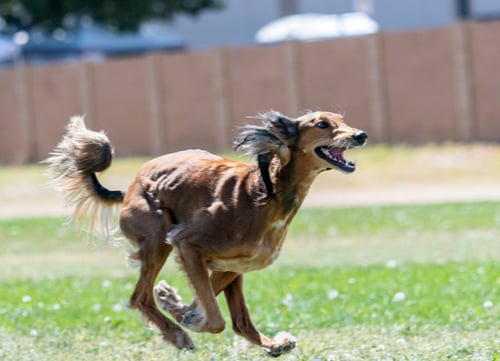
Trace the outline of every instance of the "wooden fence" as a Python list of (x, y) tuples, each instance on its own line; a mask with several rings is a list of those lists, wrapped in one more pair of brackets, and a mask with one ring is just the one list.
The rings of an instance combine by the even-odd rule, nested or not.
[(450, 141), (500, 141), (500, 65), (500, 21), (480, 23), (459, 23), (446, 28), (396, 33), (382, 33), (364, 37), (305, 43), (293, 42), (273, 46), (221, 49), (190, 53), (158, 54), (94, 63), (78, 63), (40, 67), (30, 66), (0, 71), (0, 163), (24, 163), (42, 160), (59, 140), (70, 115), (85, 114), (89, 127), (106, 130), (115, 146), (118, 156), (156, 155), (185, 148), (202, 148), (217, 152), (230, 150), (235, 127), (249, 121), (248, 117), (273, 108), (293, 117), (306, 110), (324, 110), (344, 112), (347, 122), (369, 132), (371, 142), (402, 143), (419, 143)]

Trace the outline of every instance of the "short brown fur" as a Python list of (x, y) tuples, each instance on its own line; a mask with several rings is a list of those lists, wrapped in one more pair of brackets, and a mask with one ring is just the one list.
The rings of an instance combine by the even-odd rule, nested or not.
[[(199, 332), (219, 333), (224, 329), (225, 323), (216, 300), (218, 293), (224, 292), (231, 316), (234, 331), (275, 357), (295, 347), (295, 338), (282, 332), (273, 339), (260, 333), (251, 321), (243, 293), (243, 273), (268, 267), (278, 257), (290, 223), (303, 201), (313, 180), (321, 171), (338, 168), (348, 172), (354, 171), (354, 165), (342, 158), (342, 150), (366, 144), (366, 133), (345, 125), (341, 115), (325, 112), (309, 113), (296, 119), (272, 111), (260, 115), (263, 125), (244, 127), (235, 143), (236, 147), (259, 159), (259, 166), (228, 160), (200, 150), (189, 150), (161, 156), (144, 164), (125, 193), (110, 192), (96, 182), (91, 182), (92, 170), (108, 166), (111, 158), (111, 146), (105, 135), (86, 129), (82, 118), (72, 118), (65, 137), (47, 160), (56, 186), (64, 192), (69, 202), (77, 208), (79, 218), (83, 210), (88, 210), (93, 220), (97, 204), (108, 210), (111, 205), (122, 203), (119, 223), (122, 232), (137, 250), (130, 256), (141, 263), (139, 279), (130, 299), (130, 307), (138, 309), (146, 320), (159, 328), (165, 340), (182, 349), (194, 348), (192, 340), (180, 326)], [(183, 305), (174, 288), (163, 281), (154, 287), (155, 280), (172, 250), (176, 251), (179, 260), (192, 286), (195, 299), (190, 305)], [(91, 224), (104, 234), (109, 234), (109, 217), (100, 216), (104, 221)], [(175, 322), (165, 316), (156, 306), (155, 297), (162, 308), (171, 314)], [(83, 163), (86, 169), (78, 168)]]

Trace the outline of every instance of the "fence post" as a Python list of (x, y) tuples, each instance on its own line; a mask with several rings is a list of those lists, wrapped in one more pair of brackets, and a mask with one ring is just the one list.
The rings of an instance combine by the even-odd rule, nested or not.
[(216, 123), (214, 125), (222, 136), (218, 138), (218, 142), (217, 146), (219, 151), (226, 151), (228, 148), (231, 149), (232, 143), (233, 120), (231, 118), (232, 111), (231, 106), (231, 91), (228, 78), (229, 64), (227, 49), (220, 49), (216, 50), (216, 51), (213, 57), (214, 77), (214, 91), (217, 97), (215, 109), (215, 119)]
[(457, 139), (461, 141), (470, 141), (477, 136), (473, 131), (473, 125), (476, 121), (474, 91), (472, 85), (472, 77), (471, 73), (472, 69), (470, 36), (470, 25), (466, 22), (459, 22), (453, 25), (454, 45), (454, 51), (456, 79), (457, 105)]
[(291, 112), (290, 116), (294, 117), (298, 116), (301, 111), (300, 107), (302, 95), (301, 91), (302, 87), (302, 73), (300, 61), (299, 47), (297, 46), (297, 42), (293, 41), (288, 41), (285, 43), (286, 61), (286, 65), (289, 76), (287, 77), (289, 80), (287, 85), (288, 97)]
[(88, 62), (81, 62), (79, 66), (80, 68), (80, 86), (81, 102), (83, 109), (86, 123), (90, 128), (95, 122), (95, 106), (93, 88), (93, 79), (92, 64)]
[(32, 162), (36, 160), (37, 149), (36, 138), (33, 116), (33, 102), (31, 88), (31, 78), (30, 73), (31, 69), (24, 64), (16, 69), (19, 96), (21, 109), (20, 110), (20, 114), (21, 128), (27, 140), (27, 152), (25, 156), (25, 161)]
[(164, 111), (162, 103), (163, 95), (160, 78), (161, 74), (159, 70), (161, 60), (159, 55), (148, 55), (146, 64), (147, 84), (149, 96), (151, 131), (150, 138), (151, 136), (151, 147), (150, 151), (152, 155), (159, 155), (166, 152), (169, 144), (165, 144), (164, 139), (161, 135), (165, 134), (164, 123)]
[(391, 142), (390, 119), (388, 118), (387, 99), (387, 86), (384, 61), (384, 52), (381, 34), (374, 34), (365, 37), (368, 48), (368, 55), (370, 60), (368, 64), (368, 74), (370, 87), (371, 109), (370, 113), (372, 114), (371, 125), (374, 133), (372, 138), (380, 142)]

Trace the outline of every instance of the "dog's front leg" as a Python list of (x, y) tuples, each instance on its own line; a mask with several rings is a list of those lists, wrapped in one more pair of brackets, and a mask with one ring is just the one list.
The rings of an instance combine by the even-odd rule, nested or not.
[(188, 242), (181, 242), (178, 247), (178, 252), (185, 271), (192, 286), (195, 294), (195, 303), (197, 307), (187, 310), (183, 313), (180, 324), (196, 332), (204, 332), (217, 333), (222, 332), (225, 327), (225, 322), (221, 314), (212, 285), (211, 284), (205, 259), (199, 252), (199, 251)]
[(274, 339), (272, 339), (260, 333), (256, 328), (250, 318), (249, 312), (246, 304), (243, 292), (243, 275), (239, 275), (232, 283), (225, 288), (224, 292), (233, 323), (233, 330), (238, 334), (242, 336), (255, 345), (261, 346), (268, 355), (275, 357), (279, 356), (283, 353), (289, 352), (296, 346), (296, 342), (295, 338), (287, 333), (283, 332), (278, 333)]
[[(173, 316), (177, 322), (181, 323), (185, 314), (191, 312), (192, 312), (198, 308), (196, 301), (196, 299), (190, 304), (184, 304), (180, 296), (175, 288), (169, 285), (166, 281), (162, 280), (154, 287), (154, 294), (157, 301), (162, 308)], [(213, 271), (210, 276), (210, 280), (214, 293), (216, 296), (238, 277), (238, 273), (230, 272)]]

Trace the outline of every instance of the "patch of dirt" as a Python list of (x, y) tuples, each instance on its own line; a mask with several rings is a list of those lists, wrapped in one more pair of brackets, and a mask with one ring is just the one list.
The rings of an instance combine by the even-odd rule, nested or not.
[[(500, 201), (500, 146), (492, 145), (447, 145), (416, 148), (404, 147), (378, 147), (362, 149), (352, 155), (358, 160), (358, 170), (353, 174), (347, 175), (332, 171), (320, 175), (313, 185), (304, 203), (304, 207), (335, 207), (442, 202), (481, 201)], [(64, 207), (62, 196), (45, 186), (44, 167), (7, 167), (0, 175), (0, 218), (70, 215), (70, 210)], [(143, 160), (123, 160), (119, 159), (102, 178), (105, 185), (114, 189), (125, 189), (133, 178), (138, 167), (142, 164)]]

